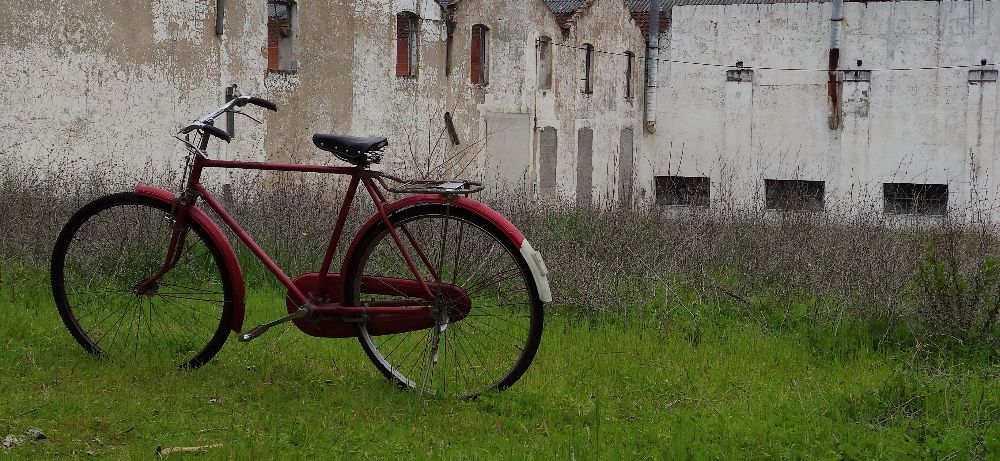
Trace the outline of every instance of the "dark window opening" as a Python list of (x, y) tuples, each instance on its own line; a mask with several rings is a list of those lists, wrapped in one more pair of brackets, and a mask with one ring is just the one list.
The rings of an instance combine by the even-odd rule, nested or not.
[(626, 61), (625, 66), (625, 99), (631, 99), (634, 97), (633, 90), (633, 77), (634, 53), (628, 50), (625, 54)]
[(594, 47), (590, 44), (584, 44), (584, 66), (583, 93), (588, 94), (593, 94), (593, 61)]
[(708, 207), (710, 202), (710, 178), (704, 177), (662, 176), (656, 176), (655, 181), (655, 204), (660, 205), (675, 205)]
[(543, 36), (538, 39), (538, 89), (545, 90), (551, 89), (552, 83), (552, 42), (550, 37)]
[(577, 143), (577, 202), (578, 206), (591, 206), (592, 202), (593, 186), (593, 145), (594, 134), (592, 129), (588, 127), (578, 128)]
[(618, 189), (619, 203), (622, 205), (632, 205), (633, 195), (634, 172), (633, 168), (634, 154), (634, 133), (632, 128), (623, 128), (620, 134), (619, 157), (619, 185)]
[(789, 180), (776, 180), (766, 179), (765, 184), (766, 209), (815, 211), (824, 211), (825, 181)]
[(295, 2), (288, 0), (268, 0), (267, 7), (268, 18), (267, 23), (267, 56), (268, 60), (266, 68), (270, 71), (295, 71), (298, 67), (295, 45), (297, 30), (296, 6)]
[(545, 195), (552, 195), (555, 191), (556, 187), (557, 165), (557, 156), (558, 142), (557, 129), (553, 127), (546, 127), (541, 130), (540, 137), (540, 186), (541, 192)]
[(948, 191), (948, 184), (883, 183), (885, 213), (898, 214), (944, 215), (947, 211)]
[(410, 12), (403, 12), (396, 15), (396, 50), (397, 54), (396, 65), (396, 77), (415, 78), (417, 75), (417, 51), (418, 19), (416, 15)]
[(472, 27), (471, 50), (471, 72), (470, 79), (473, 84), (485, 85), (488, 84), (489, 44), (489, 30), (485, 25), (477, 24)]

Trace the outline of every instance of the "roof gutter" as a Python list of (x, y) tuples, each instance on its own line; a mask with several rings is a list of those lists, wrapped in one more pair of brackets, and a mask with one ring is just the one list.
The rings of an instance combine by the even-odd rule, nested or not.
[(644, 126), (647, 133), (651, 134), (655, 134), (656, 130), (656, 94), (658, 69), (659, 39), (661, 8), (660, 0), (650, 0), (649, 21), (649, 40), (647, 48), (646, 84), (644, 102)]

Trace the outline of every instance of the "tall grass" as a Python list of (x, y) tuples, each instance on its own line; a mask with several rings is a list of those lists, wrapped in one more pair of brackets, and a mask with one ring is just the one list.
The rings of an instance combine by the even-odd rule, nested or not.
[[(841, 215), (807, 212), (745, 212), (714, 208), (586, 208), (528, 200), (529, 193), (514, 191), (484, 195), (483, 199), (518, 225), (547, 261), (557, 310), (586, 318), (609, 314), (631, 321), (662, 321), (676, 311), (677, 297), (695, 295), (702, 301), (733, 300), (743, 309), (730, 313), (778, 328), (802, 321), (838, 329), (865, 322), (883, 325), (880, 339), (904, 340), (924, 348), (994, 346), (1000, 299), (1000, 274), (996, 260), (997, 237), (989, 227), (962, 224), (946, 217), (933, 226), (888, 226), (880, 214)], [(129, 188), (136, 180), (176, 190), (181, 179), (176, 172), (153, 168), (126, 174), (112, 165), (94, 165), (54, 155), (46, 162), (30, 165), (9, 154), (0, 154), (0, 296), (14, 297), (19, 276), (45, 267), (58, 231), (79, 206), (100, 195)], [(291, 275), (316, 270), (329, 238), (347, 185), (340, 179), (308, 174), (239, 172), (224, 176), (208, 172), (204, 178), (238, 220)], [(362, 191), (351, 213), (346, 233), (348, 237), (374, 211)], [(249, 284), (275, 283), (245, 250), (240, 250)]]

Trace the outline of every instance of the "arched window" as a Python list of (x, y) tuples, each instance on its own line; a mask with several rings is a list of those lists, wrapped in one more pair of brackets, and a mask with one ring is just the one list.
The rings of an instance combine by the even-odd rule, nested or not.
[(633, 52), (629, 51), (625, 51), (625, 98), (630, 99), (634, 98), (633, 87), (633, 72), (635, 56)]
[(538, 89), (545, 90), (551, 89), (552, 83), (552, 41), (550, 37), (546, 36), (541, 36), (538, 40), (538, 47), (537, 65), (538, 73)]
[(593, 94), (593, 59), (594, 49), (593, 45), (587, 43), (583, 45), (584, 55), (584, 64), (583, 93), (588, 94)]
[(418, 18), (413, 12), (402, 12), (396, 15), (396, 47), (397, 51), (396, 68), (396, 77), (416, 78), (417, 74), (418, 61), (417, 52)]
[(471, 62), (470, 79), (473, 84), (485, 85), (488, 83), (489, 71), (489, 28), (481, 24), (477, 24), (472, 27), (472, 33), (470, 50)]

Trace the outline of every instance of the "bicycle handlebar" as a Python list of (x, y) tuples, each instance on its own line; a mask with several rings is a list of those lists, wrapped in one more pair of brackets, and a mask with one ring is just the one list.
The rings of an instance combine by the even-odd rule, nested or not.
[(220, 115), (227, 112), (232, 112), (233, 107), (242, 107), (248, 104), (252, 104), (273, 111), (277, 111), (277, 107), (275, 103), (265, 99), (246, 95), (238, 95), (219, 108), (202, 116), (180, 131), (181, 134), (187, 134), (194, 130), (198, 130), (206, 134), (214, 136), (226, 142), (231, 142), (232, 138), (226, 131), (214, 126), (214, 119)]
[(242, 106), (246, 104), (246, 103), (253, 104), (266, 109), (277, 112), (277, 108), (276, 104), (268, 100), (261, 98), (249, 96), (241, 96), (240, 98), (246, 99), (246, 102), (238, 105)]

